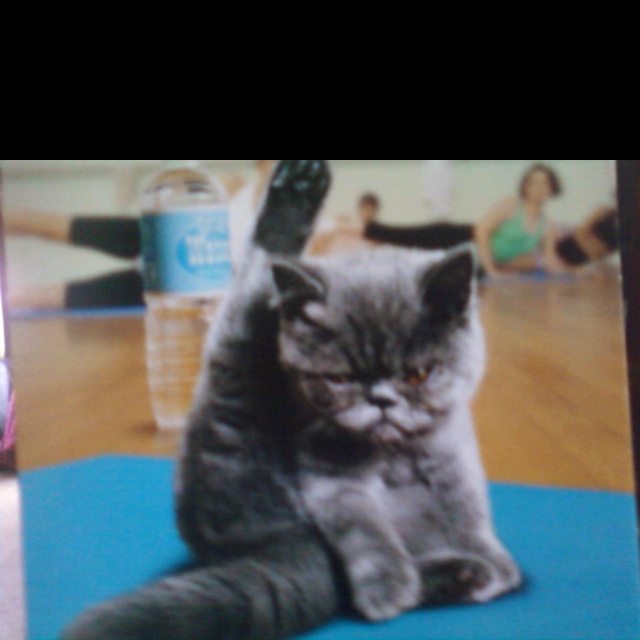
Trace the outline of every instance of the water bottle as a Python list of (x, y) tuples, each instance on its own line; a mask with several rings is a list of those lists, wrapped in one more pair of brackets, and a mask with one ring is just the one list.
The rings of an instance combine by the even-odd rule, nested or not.
[(201, 363), (205, 335), (219, 303), (228, 287), (232, 275), (229, 236), (227, 195), (222, 185), (197, 161), (167, 161), (165, 167), (151, 179), (142, 196), (141, 209), (141, 229), (146, 312), (145, 319), (147, 369), (152, 409), (159, 429), (179, 429), (185, 425)]

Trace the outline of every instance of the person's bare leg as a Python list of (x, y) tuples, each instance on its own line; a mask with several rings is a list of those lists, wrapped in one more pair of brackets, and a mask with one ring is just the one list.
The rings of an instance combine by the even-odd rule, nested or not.
[(52, 213), (26, 207), (19, 207), (4, 210), (3, 223), (5, 233), (17, 235), (33, 236), (65, 243), (69, 241), (71, 224), (73, 216), (68, 214)]
[(8, 292), (8, 304), (10, 309), (27, 310), (39, 310), (60, 309), (65, 307), (66, 287), (65, 283), (54, 283), (48, 285), (23, 287), (17, 286), (9, 287)]

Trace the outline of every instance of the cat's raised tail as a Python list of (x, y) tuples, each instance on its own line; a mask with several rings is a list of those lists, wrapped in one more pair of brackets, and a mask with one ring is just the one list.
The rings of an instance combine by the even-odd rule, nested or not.
[(278, 640), (305, 631), (329, 621), (337, 615), (342, 598), (338, 593), (332, 560), (324, 545), (311, 530), (302, 530), (264, 548), (252, 557), (195, 569), (176, 576), (163, 579), (98, 605), (82, 614), (63, 632), (61, 640)]

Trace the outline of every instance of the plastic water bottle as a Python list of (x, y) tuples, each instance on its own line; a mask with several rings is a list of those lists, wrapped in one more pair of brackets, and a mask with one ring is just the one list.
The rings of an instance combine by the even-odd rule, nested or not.
[(230, 253), (227, 194), (221, 184), (197, 161), (168, 161), (162, 171), (151, 179), (142, 196), (141, 209), (141, 228), (143, 255), (146, 313), (145, 320), (147, 369), (152, 408), (159, 429), (177, 429), (185, 425), (201, 363), (205, 335), (219, 303), (230, 283), (232, 272)]

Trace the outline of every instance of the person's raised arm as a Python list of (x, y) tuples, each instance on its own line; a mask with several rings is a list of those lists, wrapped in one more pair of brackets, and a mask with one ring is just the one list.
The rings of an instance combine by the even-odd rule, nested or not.
[(495, 262), (491, 245), (491, 237), (500, 224), (513, 215), (516, 204), (516, 199), (512, 197), (501, 201), (492, 207), (478, 223), (475, 227), (474, 234), (481, 263), (488, 276), (496, 276), (500, 274)]
[(568, 271), (568, 267), (564, 265), (557, 253), (556, 246), (560, 234), (556, 225), (549, 223), (546, 228), (545, 235), (543, 241), (544, 258), (545, 269), (551, 273), (562, 273)]

